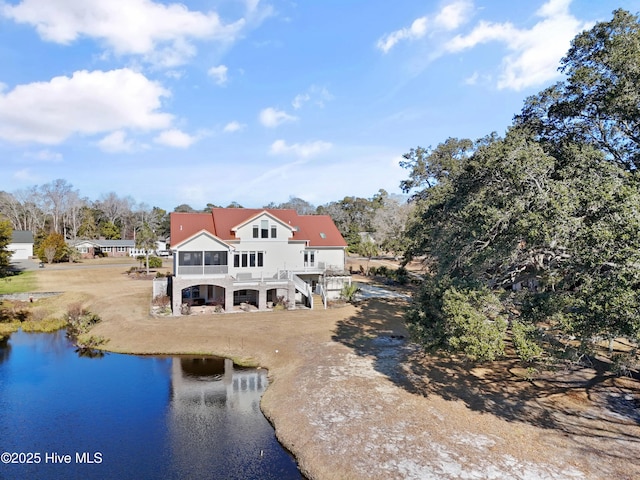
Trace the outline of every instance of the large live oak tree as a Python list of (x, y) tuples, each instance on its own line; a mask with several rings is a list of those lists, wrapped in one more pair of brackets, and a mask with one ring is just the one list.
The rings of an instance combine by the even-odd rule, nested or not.
[(504, 138), (490, 136), (477, 141), (450, 139), (432, 150), (418, 147), (405, 155), (404, 165), (411, 173), (402, 188), (413, 193), (416, 209), (408, 230), (407, 256), (425, 256), (431, 273), (406, 316), (416, 337), (429, 346), (443, 346), (463, 351), (475, 358), (490, 359), (503, 352), (505, 336), (502, 321), (507, 317), (514, 332), (514, 344), (524, 358), (531, 360), (532, 342), (544, 331), (547, 341), (553, 336), (572, 335), (586, 348), (599, 339), (625, 337), (637, 343), (640, 332), (640, 189), (636, 168), (640, 147), (638, 139), (640, 92), (637, 88), (640, 56), (639, 18), (619, 9), (611, 22), (603, 22), (576, 37), (562, 67), (568, 79), (530, 99)]

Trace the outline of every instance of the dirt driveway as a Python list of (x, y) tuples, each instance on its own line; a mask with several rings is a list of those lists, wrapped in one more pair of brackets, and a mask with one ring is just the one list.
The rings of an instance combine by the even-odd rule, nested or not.
[(39, 287), (42, 291), (65, 291), (64, 295), (42, 306), (54, 310), (78, 300), (104, 318), (92, 333), (109, 338), (108, 350), (133, 353), (197, 353), (222, 355), (269, 368), (271, 383), (262, 400), (262, 409), (274, 425), (279, 439), (297, 458), (304, 473), (313, 479), (452, 479), (485, 478), (554, 479), (640, 479), (640, 389), (637, 381), (609, 377), (595, 370), (569, 371), (532, 382), (522, 379), (516, 366), (505, 360), (482, 368), (464, 364), (462, 360), (427, 356), (408, 340), (402, 321), (403, 301), (376, 299), (334, 310), (252, 313), (164, 318), (149, 317), (150, 283), (127, 276), (123, 267), (38, 271)]

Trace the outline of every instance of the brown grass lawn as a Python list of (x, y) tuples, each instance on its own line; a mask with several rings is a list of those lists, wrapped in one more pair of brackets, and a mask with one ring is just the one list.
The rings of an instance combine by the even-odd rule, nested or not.
[(631, 479), (640, 477), (640, 387), (636, 381), (610, 377), (595, 370), (566, 371), (533, 382), (525, 381), (510, 360), (474, 368), (457, 359), (428, 356), (406, 339), (401, 303), (377, 300), (333, 310), (251, 313), (163, 318), (149, 316), (150, 281), (133, 279), (124, 273), (128, 267), (101, 264), (91, 269), (86, 262), (79, 266), (47, 267), (37, 273), (39, 291), (64, 291), (57, 299), (41, 300), (39, 307), (51, 312), (64, 312), (67, 304), (80, 302), (104, 319), (91, 333), (109, 338), (106, 348), (112, 351), (145, 354), (195, 353), (220, 355), (269, 368), (271, 383), (262, 400), (262, 409), (274, 425), (279, 439), (294, 454), (307, 477), (323, 479), (490, 478), (538, 478)]

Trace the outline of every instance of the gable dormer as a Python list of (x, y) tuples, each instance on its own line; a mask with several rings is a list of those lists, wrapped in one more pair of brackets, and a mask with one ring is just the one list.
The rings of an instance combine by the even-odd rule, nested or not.
[(235, 238), (241, 241), (252, 241), (275, 240), (285, 241), (293, 237), (295, 228), (265, 210), (264, 210), (232, 228)]
[(176, 245), (171, 246), (173, 250), (210, 250), (214, 248), (218, 250), (226, 250), (231, 251), (235, 248), (205, 229), (200, 231), (183, 240)]

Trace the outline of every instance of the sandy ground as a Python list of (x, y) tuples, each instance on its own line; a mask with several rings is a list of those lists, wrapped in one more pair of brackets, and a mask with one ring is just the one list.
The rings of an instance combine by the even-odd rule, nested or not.
[(479, 368), (454, 358), (430, 357), (409, 341), (401, 319), (403, 300), (370, 299), (358, 305), (329, 310), (208, 315), (157, 319), (149, 316), (150, 282), (128, 277), (125, 265), (99, 268), (46, 268), (38, 272), (39, 291), (65, 291), (57, 299), (42, 300), (38, 307), (51, 312), (62, 311), (68, 303), (81, 302), (104, 319), (92, 332), (108, 338), (107, 350), (142, 354), (201, 353), (221, 355), (268, 368), (271, 383), (262, 400), (262, 410), (274, 425), (278, 439), (295, 455), (304, 474), (313, 479), (631, 479), (640, 478), (640, 386), (637, 381), (612, 378), (596, 370), (566, 371), (531, 382), (523, 379), (517, 366), (506, 361)]

